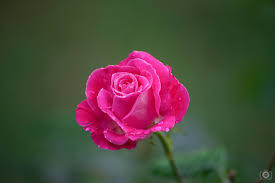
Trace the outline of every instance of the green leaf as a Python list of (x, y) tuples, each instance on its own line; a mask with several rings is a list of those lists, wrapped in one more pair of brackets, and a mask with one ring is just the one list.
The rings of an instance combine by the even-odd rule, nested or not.
[[(215, 150), (204, 149), (197, 152), (191, 153), (180, 156), (175, 157), (175, 161), (179, 171), (182, 177), (187, 178), (192, 178), (205, 177), (212, 173), (214, 173), (223, 180), (227, 179), (226, 178), (226, 175), (227, 157), (225, 150), (223, 148), (219, 148)], [(162, 159), (153, 163), (153, 174), (164, 177), (174, 177), (170, 167), (169, 163), (166, 159)]]

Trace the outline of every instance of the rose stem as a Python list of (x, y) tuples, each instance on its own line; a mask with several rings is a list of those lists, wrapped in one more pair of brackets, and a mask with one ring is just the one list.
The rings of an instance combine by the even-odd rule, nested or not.
[[(271, 160), (269, 162), (266, 170), (269, 171), (271, 171), (272, 168), (275, 163), (275, 152), (273, 152)], [(256, 181), (256, 183), (260, 183), (263, 181), (260, 179)]]
[(160, 140), (161, 143), (164, 149), (165, 153), (166, 156), (169, 161), (171, 167), (174, 174), (176, 178), (178, 183), (182, 183), (181, 177), (180, 176), (178, 172), (178, 170), (175, 164), (173, 157), (171, 146), (170, 146), (166, 136), (159, 132), (156, 132), (156, 134)]

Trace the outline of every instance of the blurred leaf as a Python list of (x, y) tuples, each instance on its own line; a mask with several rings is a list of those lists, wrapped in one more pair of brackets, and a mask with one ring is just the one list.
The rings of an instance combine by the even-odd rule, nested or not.
[[(215, 150), (212, 150), (204, 149), (198, 152), (196, 152), (175, 157), (175, 161), (181, 175), (185, 178), (192, 178), (205, 177), (209, 175), (214, 173), (223, 180), (226, 178), (227, 155), (226, 154), (225, 150), (223, 148), (219, 148)], [(170, 167), (169, 163), (166, 159), (162, 159), (157, 161), (153, 163), (153, 174), (164, 177), (173, 177), (173, 174)]]

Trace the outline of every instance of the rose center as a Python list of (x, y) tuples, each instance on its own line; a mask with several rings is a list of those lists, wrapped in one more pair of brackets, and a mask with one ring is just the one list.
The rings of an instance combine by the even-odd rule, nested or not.
[(120, 95), (123, 95), (135, 92), (138, 88), (138, 82), (135, 76), (132, 74), (130, 73), (120, 72), (112, 75), (112, 88), (114, 92)]

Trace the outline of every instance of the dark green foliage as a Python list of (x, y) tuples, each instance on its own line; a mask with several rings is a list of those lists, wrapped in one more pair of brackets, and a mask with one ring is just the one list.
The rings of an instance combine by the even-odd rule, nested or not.
[[(216, 180), (218, 176), (222, 180), (226, 179), (226, 175), (227, 157), (225, 150), (223, 148), (219, 148), (215, 150), (204, 149), (198, 152), (191, 153), (180, 156), (176, 156), (175, 159), (177, 165), (180, 173), (183, 178), (190, 178), (203, 179), (209, 176)], [(166, 159), (162, 159), (153, 163), (153, 174), (164, 177), (174, 177), (170, 167), (169, 163)]]

